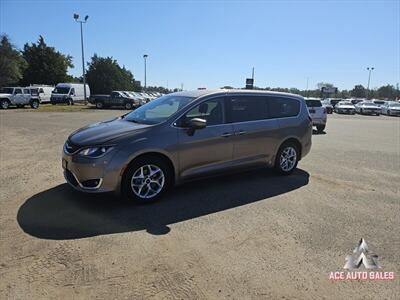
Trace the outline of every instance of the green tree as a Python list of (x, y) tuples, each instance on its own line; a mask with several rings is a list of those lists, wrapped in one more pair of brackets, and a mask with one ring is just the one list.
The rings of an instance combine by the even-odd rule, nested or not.
[(92, 94), (108, 94), (114, 90), (132, 90), (139, 91), (140, 87), (134, 79), (134, 77), (132, 73), (124, 67), (120, 67), (116, 60), (111, 57), (100, 57), (95, 53), (91, 60), (91, 61), (88, 65), (88, 70), (86, 76), (87, 83), (89, 84)]
[(397, 95), (397, 91), (395, 87), (391, 85), (388, 84), (388, 85), (380, 87), (377, 91), (378, 97), (383, 98), (391, 99), (395, 99)]
[(367, 93), (366, 89), (361, 85), (355, 85), (353, 89), (350, 92), (351, 96), (358, 98), (365, 98)]
[(1, 39), (0, 44), (0, 87), (7, 85), (16, 84), (22, 79), (22, 75), (23, 71), (26, 66), (26, 62), (23, 58), (21, 54), (14, 45), (12, 45), (9, 39), (6, 35), (2, 35), (0, 38)]
[(30, 46), (27, 42), (24, 46), (24, 49), (22, 53), (25, 60), (27, 61), (28, 65), (23, 74), (22, 84), (26, 85), (35, 83), (42, 84), (49, 84), (53, 85), (58, 83), (67, 81), (68, 77), (67, 72), (68, 68), (73, 67), (72, 62), (72, 57), (56, 51), (54, 47), (49, 47), (45, 42), (43, 37), (39, 36), (37, 43), (32, 43)]

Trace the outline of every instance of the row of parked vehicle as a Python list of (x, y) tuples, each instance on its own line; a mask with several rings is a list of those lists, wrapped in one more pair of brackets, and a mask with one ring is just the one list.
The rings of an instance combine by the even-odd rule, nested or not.
[(318, 98), (305, 98), (309, 113), (315, 127), (319, 133), (325, 130), (327, 122), (327, 114), (330, 114), (334, 112), (340, 114), (361, 114), (378, 115), (383, 114), (391, 116), (400, 116), (400, 102), (396, 101), (371, 100), (359, 99), (350, 99), (346, 100), (338, 99), (328, 99), (322, 100)]
[(94, 104), (96, 108), (101, 109), (109, 107), (123, 107), (128, 110), (139, 107), (142, 105), (163, 95), (158, 92), (144, 92), (122, 91), (113, 91), (108, 95), (91, 95), (89, 98), (89, 103)]
[(0, 108), (5, 109), (9, 108), (10, 106), (21, 107), (28, 105), (35, 109), (39, 107), (40, 103), (50, 103), (54, 105), (61, 103), (72, 105), (77, 102), (84, 102), (87, 99), (98, 108), (103, 108), (113, 106), (121, 106), (127, 109), (130, 109), (138, 107), (152, 100), (161, 96), (163, 94), (156, 92), (148, 92), (118, 91), (114, 91), (109, 95), (91, 95), (89, 85), (86, 85), (86, 99), (84, 85), (80, 83), (60, 83), (55, 86), (41, 85), (33, 85), (26, 87), (5, 87), (0, 90)]
[(334, 112), (340, 114), (359, 114), (378, 115), (382, 114), (396, 116), (400, 116), (400, 102), (396, 101), (388, 101), (376, 99), (367, 100), (365, 99), (326, 99), (321, 101), (322, 106), (326, 109), (327, 113), (329, 114)]

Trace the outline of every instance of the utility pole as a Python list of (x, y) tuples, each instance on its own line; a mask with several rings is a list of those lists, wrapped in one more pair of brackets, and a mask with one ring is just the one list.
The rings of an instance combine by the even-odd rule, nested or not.
[(367, 67), (367, 69), (369, 72), (368, 80), (367, 89), (367, 100), (369, 96), (369, 90), (370, 84), (371, 74), (374, 69), (374, 67)]
[(147, 59), (148, 55), (146, 54), (143, 55), (144, 61), (144, 88), (146, 91), (147, 85)]
[(86, 87), (86, 76), (84, 58), (84, 51), (83, 32), (83, 23), (86, 23), (89, 17), (87, 14), (84, 19), (85, 20), (79, 20), (79, 14), (74, 14), (74, 18), (76, 22), (80, 23), (81, 42), (82, 61), (82, 71), (83, 75), (84, 93), (84, 97), (85, 101), (87, 100)]

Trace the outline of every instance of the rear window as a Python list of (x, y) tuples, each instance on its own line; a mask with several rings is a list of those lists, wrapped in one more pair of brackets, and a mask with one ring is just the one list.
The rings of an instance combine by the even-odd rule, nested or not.
[[(300, 101), (295, 99), (290, 98), (278, 97), (268, 97), (269, 101), (270, 118), (280, 118), (297, 116), (299, 114), (300, 108)], [(318, 106), (322, 106), (321, 105), (320, 101), (318, 101), (320, 105)]]
[(322, 105), (321, 101), (319, 100), (305, 100), (306, 102), (307, 107), (321, 107)]

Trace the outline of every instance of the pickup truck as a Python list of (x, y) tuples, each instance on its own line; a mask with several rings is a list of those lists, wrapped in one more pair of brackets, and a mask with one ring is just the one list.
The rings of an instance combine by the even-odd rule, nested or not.
[(89, 103), (93, 104), (97, 107), (96, 108), (100, 109), (113, 106), (117, 106), (121, 107), (121, 106), (128, 110), (131, 110), (132, 108), (136, 108), (140, 106), (140, 102), (139, 99), (135, 99), (127, 94), (121, 91), (114, 91), (109, 95), (91, 95), (89, 99)]
[(40, 102), (39, 96), (31, 93), (31, 91), (29, 88), (15, 87), (5, 87), (0, 90), (0, 108), (5, 109), (9, 108), (10, 106), (23, 107), (26, 105), (30, 105), (34, 109), (38, 109)]

